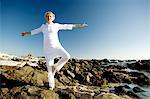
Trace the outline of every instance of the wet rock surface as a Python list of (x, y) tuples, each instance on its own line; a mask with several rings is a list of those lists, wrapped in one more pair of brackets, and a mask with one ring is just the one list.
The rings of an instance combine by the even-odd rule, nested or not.
[[(141, 88), (144, 86), (150, 86), (150, 77), (141, 71), (143, 70), (150, 71), (150, 60), (142, 60), (138, 61), (134, 60), (129, 61), (115, 60), (110, 60), (106, 59), (100, 60), (93, 59), (89, 60), (71, 58), (64, 66), (60, 71), (56, 73), (55, 77), (55, 81), (56, 85), (55, 89), (52, 91), (48, 89), (48, 80), (46, 62), (44, 57), (34, 57), (30, 54), (26, 56), (19, 57), (1, 53), (0, 57), (2, 64), (0, 64), (1, 76), (0, 74), (1, 88), (1, 97), (4, 99), (141, 99), (144, 97), (138, 93), (146, 91)], [(19, 63), (25, 62), (23, 66), (16, 65), (8, 66), (5, 65), (10, 65), (10, 61), (17, 62), (21, 62)], [(138, 85), (132, 88), (128, 84), (133, 84)], [(55, 63), (60, 60), (58, 57), (55, 61)], [(3, 66), (4, 62), (7, 62)], [(126, 85), (122, 85), (122, 83), (125, 84)]]

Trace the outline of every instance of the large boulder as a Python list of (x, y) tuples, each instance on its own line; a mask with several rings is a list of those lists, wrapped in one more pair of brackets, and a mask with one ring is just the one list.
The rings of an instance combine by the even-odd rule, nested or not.
[(6, 78), (6, 79), (19, 81), (22, 82), (35, 85), (36, 86), (44, 86), (44, 84), (48, 82), (48, 76), (47, 71), (43, 71), (35, 69), (29, 66), (25, 66), (25, 67), (17, 69), (18, 70), (13, 70), (7, 71), (1, 74)]
[(10, 70), (3, 73), (1, 74), (3, 75), (8, 79), (21, 81), (24, 82), (29, 83), (32, 77), (33, 72), (34, 74), (34, 69), (32, 67), (26, 66), (25, 67), (17, 69), (18, 70)]
[(27, 86), (18, 87), (14, 87), (11, 89), (10, 90), (8, 94), (8, 90), (4, 88), (2, 88), (2, 93), (3, 91), (2, 95), (3, 99), (59, 99), (59, 95), (53, 91), (48, 90), (39, 88), (35, 86), (25, 85)]

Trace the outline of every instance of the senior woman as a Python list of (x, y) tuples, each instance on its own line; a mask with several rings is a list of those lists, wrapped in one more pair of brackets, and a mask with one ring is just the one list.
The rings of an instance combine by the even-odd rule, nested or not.
[[(46, 23), (41, 25), (39, 28), (32, 30), (28, 32), (22, 32), (21, 35), (24, 36), (29, 35), (33, 35), (37, 34), (41, 32), (43, 32), (44, 42), (43, 47), (44, 55), (46, 59), (46, 64), (48, 72), (48, 76), (49, 86), (50, 87), (49, 89), (53, 90), (55, 86), (55, 83), (54, 76), (57, 70), (58, 72), (66, 63), (70, 58), (70, 54), (64, 49), (59, 41), (58, 35), (58, 31), (61, 30), (72, 30), (72, 28), (77, 27), (82, 27), (89, 26), (86, 24), (64, 24), (56, 23), (52, 22), (55, 20), (55, 14), (53, 12), (49, 11), (47, 12), (46, 12), (44, 16), (47, 22)], [(61, 57), (58, 62), (54, 64), (54, 59), (57, 57)]]

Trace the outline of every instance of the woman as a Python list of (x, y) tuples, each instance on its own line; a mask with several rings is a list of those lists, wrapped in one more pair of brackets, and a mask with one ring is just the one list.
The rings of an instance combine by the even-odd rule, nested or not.
[[(51, 90), (53, 90), (55, 86), (55, 82), (54, 77), (55, 73), (61, 69), (70, 58), (70, 54), (63, 48), (59, 41), (58, 36), (58, 31), (61, 30), (72, 30), (72, 28), (77, 27), (84, 27), (88, 25), (86, 24), (67, 24), (53, 23), (53, 22), (55, 19), (55, 15), (51, 11), (47, 11), (49, 12), (46, 12), (44, 16), (47, 22), (45, 23), (47, 24), (42, 24), (40, 27), (29, 32), (22, 32), (21, 34), (22, 36), (38, 34), (38, 33), (43, 32), (44, 39), (43, 50), (44, 48), (44, 55), (46, 59), (46, 64), (48, 71), (48, 76), (49, 86)], [(62, 58), (55, 64), (54, 63), (54, 58), (58, 57), (58, 56)]]

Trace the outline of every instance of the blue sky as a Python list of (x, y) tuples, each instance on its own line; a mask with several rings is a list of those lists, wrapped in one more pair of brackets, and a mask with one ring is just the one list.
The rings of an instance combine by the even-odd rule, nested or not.
[(76, 28), (71, 31), (70, 30), (66, 31), (59, 31), (58, 36), (59, 34), (59, 39), (61, 43), (64, 47), (71, 55), (71, 57), (77, 58), (92, 59), (101, 59), (105, 58), (112, 59), (150, 59), (150, 28), (149, 30), (150, 24), (150, 0), (0, 0), (0, 42), (0, 52), (3, 52), (18, 55), (26, 55), (30, 53), (35, 56), (43, 56), (43, 49), (42, 51), (43, 43), (43, 37), (42, 32), (36, 35), (23, 37), (20, 36), (20, 33), (24, 31), (30, 31), (38, 27), (46, 21), (43, 16), (45, 12), (49, 10), (55, 13), (57, 19), (53, 22), (66, 23), (86, 23), (90, 26), (83, 28)]

